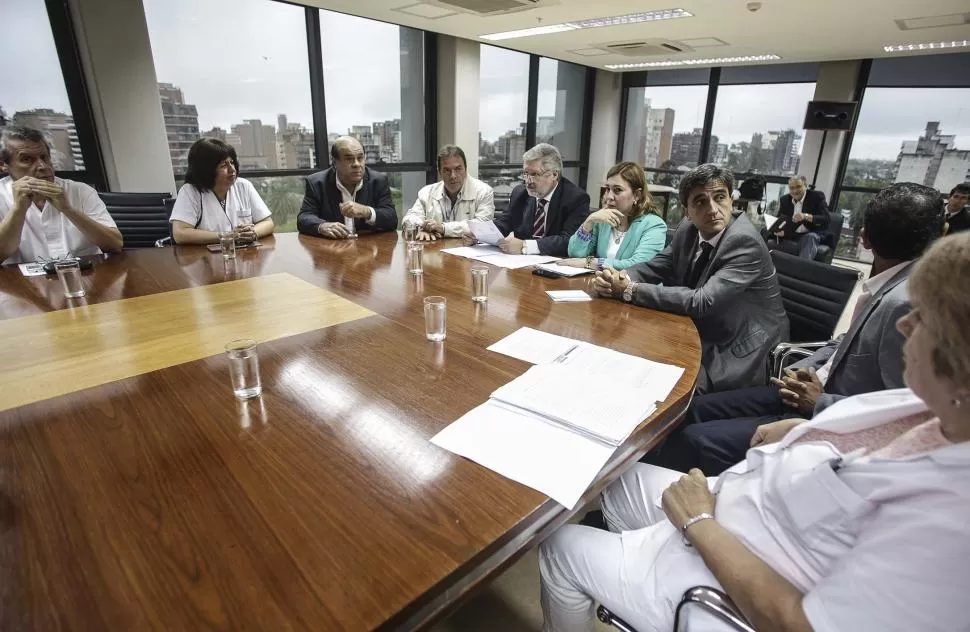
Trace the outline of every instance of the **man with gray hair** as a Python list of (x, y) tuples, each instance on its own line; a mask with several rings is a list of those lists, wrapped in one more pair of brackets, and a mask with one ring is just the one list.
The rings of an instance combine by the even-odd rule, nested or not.
[(494, 201), (492, 188), (487, 184), (468, 175), (465, 153), (457, 145), (445, 145), (439, 151), (436, 159), (439, 181), (421, 188), (414, 204), (402, 219), (402, 225), (411, 224), (419, 226), (418, 240), (432, 241), (442, 238), (460, 237), (469, 230), (468, 225), (470, 221), (489, 222), (494, 217)]
[(769, 351), (788, 338), (789, 326), (775, 269), (763, 239), (743, 212), (732, 213), (733, 173), (714, 164), (704, 164), (690, 171), (681, 179), (679, 197), (688, 217), (680, 224), (667, 247), (648, 262), (619, 271), (608, 268), (598, 273), (593, 285), (600, 296), (619, 299), (629, 303), (691, 317), (699, 333), (702, 347), (702, 364), (696, 387), (698, 394), (716, 392), (764, 384), (766, 360)]
[(7, 175), (0, 180), (0, 263), (21, 263), (77, 256), (99, 254), (104, 250), (113, 251), (121, 250), (124, 239), (96, 191), (87, 184), (55, 177), (50, 148), (42, 132), (23, 126), (7, 126), (0, 133), (0, 172)]
[(821, 240), (827, 230), (830, 220), (824, 192), (814, 190), (808, 190), (807, 179), (799, 174), (789, 179), (789, 193), (780, 199), (778, 219), (774, 226), (767, 228), (774, 238), (769, 237), (769, 248), (776, 246), (780, 241), (788, 240), (797, 244), (798, 256), (805, 259), (814, 260)]
[[(495, 220), (494, 224), (505, 237), (498, 243), (502, 251), (508, 254), (538, 254), (561, 257), (567, 256), (569, 238), (573, 235), (589, 214), (589, 195), (562, 175), (562, 159), (559, 150), (550, 144), (540, 143), (523, 154), (523, 184), (516, 187), (511, 193), (509, 203), (503, 215)], [(465, 242), (473, 241), (466, 236)]]

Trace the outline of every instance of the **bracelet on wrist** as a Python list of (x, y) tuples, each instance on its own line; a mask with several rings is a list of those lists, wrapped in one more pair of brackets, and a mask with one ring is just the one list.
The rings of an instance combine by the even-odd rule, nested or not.
[(681, 528), (682, 538), (685, 545), (691, 547), (692, 545), (687, 536), (688, 529), (695, 524), (704, 520), (714, 520), (714, 517), (710, 514), (705, 512), (694, 516), (687, 520), (687, 521)]

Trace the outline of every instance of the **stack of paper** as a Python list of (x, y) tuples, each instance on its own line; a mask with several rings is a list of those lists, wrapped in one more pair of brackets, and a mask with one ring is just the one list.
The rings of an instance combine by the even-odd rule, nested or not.
[(590, 274), (595, 271), (591, 269), (572, 266), (560, 265), (553, 263), (547, 264), (539, 264), (534, 267), (536, 267), (568, 277), (578, 276), (586, 274)]
[(539, 255), (512, 255), (503, 253), (497, 246), (477, 245), (469, 247), (461, 247), (442, 249), (441, 252), (474, 260), (504, 268), (515, 269), (526, 267), (558, 260), (558, 257)]
[(559, 291), (546, 291), (547, 295), (555, 302), (584, 302), (594, 300), (591, 296), (584, 291), (580, 290), (561, 290)]

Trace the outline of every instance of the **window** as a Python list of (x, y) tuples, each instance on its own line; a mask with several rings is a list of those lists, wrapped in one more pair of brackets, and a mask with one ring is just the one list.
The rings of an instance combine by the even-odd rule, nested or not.
[(767, 175), (788, 176), (798, 172), (804, 133), (802, 129), (807, 103), (812, 100), (815, 90), (815, 83), (784, 83), (778, 84), (734, 85), (720, 86), (717, 95), (708, 160), (728, 167), (737, 172), (754, 172)]
[(159, 86), (159, 92), (173, 167), (177, 179), (187, 168), (187, 150), (201, 136), (218, 138), (236, 147), (242, 170), (309, 169), (316, 165), (309, 77), (305, 13), (303, 7), (264, 0), (145, 0), (145, 10)]
[(507, 164), (518, 165), (508, 174), (514, 178), (521, 169), (521, 158), (526, 149), (526, 122), (528, 113), (529, 55), (486, 45), (481, 45), (480, 66), (480, 164)]
[(661, 86), (635, 87), (627, 89), (627, 113), (624, 134), (622, 159), (639, 163), (649, 169), (675, 170), (681, 167), (695, 167), (698, 163), (703, 135), (703, 126), (708, 90), (708, 85), (683, 85), (679, 86)]
[(871, 254), (860, 247), (859, 240), (862, 215), (868, 202), (878, 190), (895, 182), (914, 182), (934, 187), (945, 195), (957, 184), (966, 181), (970, 168), (970, 110), (966, 107), (970, 99), (970, 88), (870, 88), (865, 91), (849, 156), (838, 206), (847, 221), (837, 251), (840, 256), (871, 261)]
[(536, 143), (549, 143), (556, 146), (560, 151), (564, 161), (586, 160), (581, 154), (581, 144), (586, 82), (586, 69), (578, 65), (546, 58), (540, 58), (539, 66), (536, 132)]
[(269, 177), (254, 177), (248, 178), (272, 213), (276, 233), (297, 232), (297, 218), (305, 192), (305, 176), (271, 176)]
[(0, 40), (0, 50), (8, 62), (0, 65), (0, 129), (10, 124), (32, 127), (44, 133), (50, 146), (54, 168), (59, 171), (84, 171), (85, 164), (58, 57), (47, 11), (43, 0), (0, 0), (0, 13), (5, 19), (4, 35)]

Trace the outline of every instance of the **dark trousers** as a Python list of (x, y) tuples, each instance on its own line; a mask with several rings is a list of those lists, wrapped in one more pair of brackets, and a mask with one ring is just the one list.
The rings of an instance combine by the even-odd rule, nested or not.
[(744, 459), (757, 427), (777, 420), (802, 416), (795, 410), (783, 404), (777, 386), (768, 386), (734, 390), (695, 397), (682, 423), (659, 448), (649, 453), (641, 461), (684, 472), (696, 467), (709, 476), (715, 476)]

